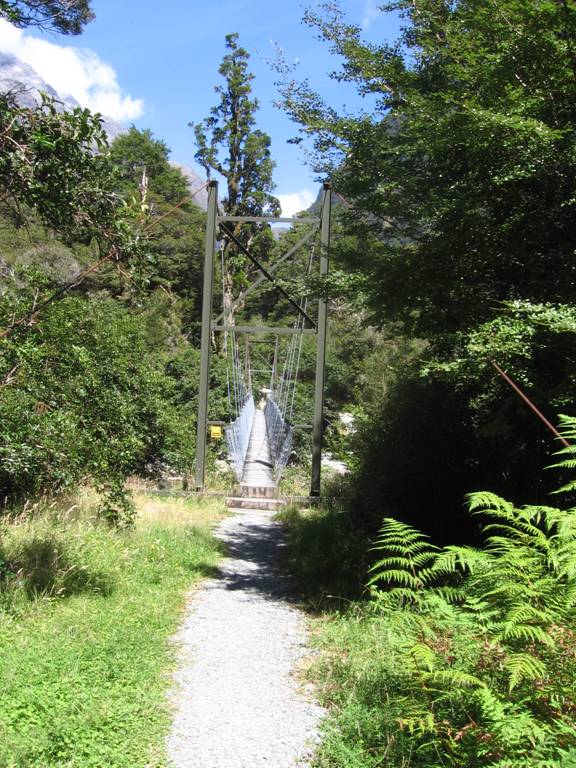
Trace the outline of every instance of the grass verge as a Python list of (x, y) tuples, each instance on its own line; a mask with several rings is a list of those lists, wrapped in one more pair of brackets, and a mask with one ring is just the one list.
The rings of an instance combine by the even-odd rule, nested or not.
[(140, 514), (135, 531), (115, 532), (90, 518), (90, 504), (62, 515), (56, 508), (34, 516), (1, 524), (0, 556), (0, 768), (160, 768), (165, 765), (164, 740), (171, 716), (166, 695), (176, 651), (170, 640), (177, 627), (187, 591), (198, 578), (212, 573), (220, 554), (209, 527), (225, 513), (221, 501), (150, 498), (137, 493), (136, 500)]
[(369, 542), (365, 535), (355, 529), (344, 509), (334, 503), (323, 503), (317, 506), (307, 507), (291, 504), (278, 514), (278, 519), (284, 524), (288, 539), (288, 546), (285, 557), (285, 566), (296, 579), (299, 590), (310, 608), (320, 610), (329, 607), (346, 606), (351, 599), (360, 597), (366, 578)]

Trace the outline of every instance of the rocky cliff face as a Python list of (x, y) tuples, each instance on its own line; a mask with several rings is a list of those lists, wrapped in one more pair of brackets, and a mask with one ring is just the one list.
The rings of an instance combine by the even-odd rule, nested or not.
[[(55, 90), (44, 81), (35, 71), (32, 67), (10, 54), (0, 53), (0, 93), (13, 93), (19, 106), (31, 108), (39, 102), (41, 91), (54, 98), (59, 98)], [(72, 108), (78, 104), (66, 104)], [(58, 99), (63, 102), (63, 99)]]
[[(192, 195), (193, 194), (206, 183), (206, 180), (199, 175), (193, 168), (175, 163), (172, 163), (173, 166), (179, 169), (186, 179), (188, 183), (188, 187)], [(205, 188), (193, 196), (194, 202), (205, 211), (207, 210), (208, 192)]]
[[(40, 103), (42, 92), (55, 99), (59, 102), (58, 108), (63, 111), (73, 109), (81, 105), (72, 97), (63, 97), (42, 78), (36, 72), (32, 67), (11, 54), (0, 53), (0, 93), (9, 93), (13, 95), (17, 104), (23, 107), (32, 108)], [(110, 142), (125, 130), (121, 125), (109, 117), (103, 116), (103, 126), (108, 136)]]
[[(62, 111), (74, 109), (80, 105), (73, 97), (63, 97), (41, 77), (37, 73), (33, 68), (13, 55), (0, 52), (0, 93), (9, 93), (13, 95), (17, 104), (23, 107), (31, 108), (38, 105), (41, 101), (41, 92), (57, 100), (57, 108)], [(206, 181), (193, 168), (173, 163), (185, 176), (191, 193), (196, 192)], [(103, 116), (103, 126), (110, 142), (125, 131), (124, 127), (109, 117)], [(195, 203), (203, 210), (207, 209), (208, 194), (206, 189), (203, 189), (194, 196)]]

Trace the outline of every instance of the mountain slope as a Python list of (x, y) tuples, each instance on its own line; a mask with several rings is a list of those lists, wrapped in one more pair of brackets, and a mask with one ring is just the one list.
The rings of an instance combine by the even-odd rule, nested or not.
[[(31, 108), (41, 103), (41, 92), (59, 101), (61, 111), (73, 109), (82, 106), (72, 97), (63, 97), (51, 86), (29, 65), (12, 54), (0, 53), (0, 93), (9, 93), (14, 95), (16, 103), (23, 107)], [(103, 126), (111, 142), (125, 130), (118, 122), (107, 116), (103, 116)]]

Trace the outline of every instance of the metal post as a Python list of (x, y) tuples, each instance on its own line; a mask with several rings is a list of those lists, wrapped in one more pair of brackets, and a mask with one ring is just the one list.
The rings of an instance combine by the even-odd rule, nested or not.
[(245, 345), (245, 362), (248, 380), (248, 391), (253, 394), (252, 373), (251, 359), (250, 344), (250, 336), (246, 334)]
[[(317, 347), (314, 408), (312, 446), (311, 496), (320, 496), (321, 464), (323, 429), (323, 414), (325, 367), (327, 328), (327, 300), (320, 296), (318, 307), (317, 336)], [(332, 193), (331, 184), (325, 181), (322, 206), (321, 227), (320, 278), (324, 277), (328, 274), (329, 262), (331, 202)]]
[(275, 338), (273, 358), (270, 387), (272, 397), (274, 397), (275, 391), (276, 386), (278, 357), (279, 345), (279, 336), (277, 334)]
[(208, 193), (208, 203), (206, 229), (204, 270), (202, 308), (201, 347), (200, 378), (197, 429), (196, 452), (196, 472), (195, 479), (196, 489), (200, 490), (204, 487), (207, 428), (209, 381), (211, 330), (213, 294), (214, 262), (216, 239), (217, 197), (218, 187), (217, 181), (213, 180), (209, 182)]

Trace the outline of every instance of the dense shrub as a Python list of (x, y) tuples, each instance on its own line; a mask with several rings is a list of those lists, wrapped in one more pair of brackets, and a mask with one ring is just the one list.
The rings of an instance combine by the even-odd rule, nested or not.
[[(480, 768), (568, 768), (576, 764), (575, 692), (576, 662), (576, 510), (539, 506), (518, 507), (490, 492), (472, 494), (469, 509), (483, 520), (484, 547), (450, 546), (439, 548), (413, 527), (394, 519), (386, 519), (374, 547), (380, 558), (372, 568), (372, 600), (334, 619), (322, 635), (327, 652), (319, 662), (326, 700), (336, 706), (327, 725), (318, 765), (345, 768), (389, 765), (416, 768)], [(565, 448), (564, 469), (573, 470), (576, 447)], [(566, 419), (566, 436), (573, 441), (576, 431), (574, 419)], [(572, 482), (562, 489), (571, 493), (576, 483)]]
[[(123, 488), (123, 480), (132, 473), (147, 474), (169, 457), (174, 464), (181, 442), (179, 435), (184, 427), (182, 416), (176, 413), (171, 399), (174, 383), (163, 373), (161, 360), (152, 356), (147, 347), (145, 329), (142, 322), (114, 301), (69, 297), (47, 307), (34, 325), (18, 328), (0, 342), (0, 381), (2, 385), (0, 405), (0, 495), (5, 502), (42, 493), (55, 493), (89, 479), (104, 493), (104, 514), (114, 521), (129, 520), (130, 505)], [(0, 300), (0, 326), (7, 323), (30, 289), (26, 288), (2, 296)], [(190, 463), (193, 458), (178, 454), (181, 459)], [(194, 440), (184, 443), (188, 451)]]

